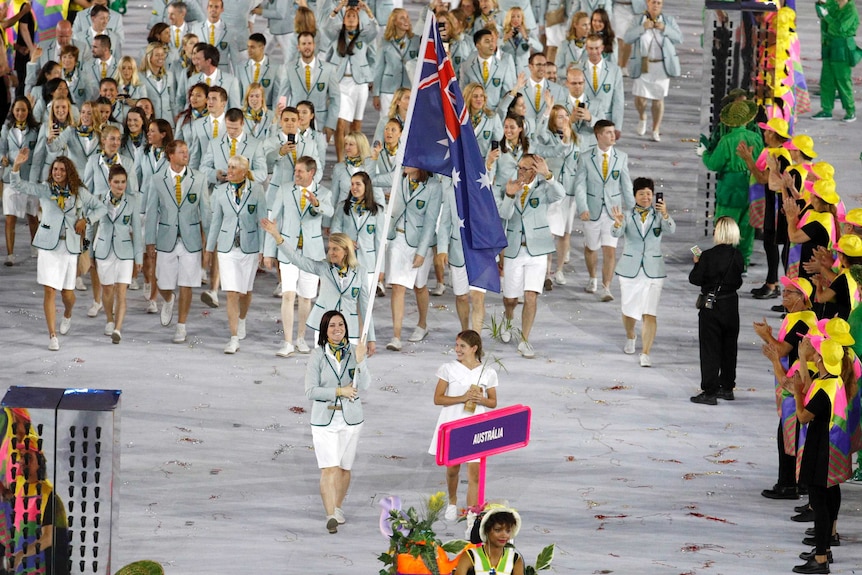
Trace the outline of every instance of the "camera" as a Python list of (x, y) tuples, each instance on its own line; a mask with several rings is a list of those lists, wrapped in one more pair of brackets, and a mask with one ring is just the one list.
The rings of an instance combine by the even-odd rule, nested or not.
[(287, 137), (288, 143), (292, 143), (291, 144), (295, 143), (296, 139), (296, 134), (287, 134)]
[(704, 309), (713, 309), (717, 299), (715, 292), (708, 292), (705, 297), (704, 304)]

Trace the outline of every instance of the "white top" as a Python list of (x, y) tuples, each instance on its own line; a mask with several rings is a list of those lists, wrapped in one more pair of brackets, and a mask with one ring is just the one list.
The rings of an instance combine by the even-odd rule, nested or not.
[[(498, 387), (497, 371), (482, 364), (473, 369), (469, 369), (458, 361), (452, 361), (441, 366), (436, 373), (437, 377), (447, 382), (446, 396), (455, 397), (463, 395), (468, 391), (471, 385), (478, 385), (485, 390)], [(436, 455), (439, 428), (444, 423), (480, 414), (486, 411), (485, 406), (477, 405), (474, 414), (464, 410), (465, 403), (461, 403), (442, 407), (435, 429), (429, 449), (429, 454)]]

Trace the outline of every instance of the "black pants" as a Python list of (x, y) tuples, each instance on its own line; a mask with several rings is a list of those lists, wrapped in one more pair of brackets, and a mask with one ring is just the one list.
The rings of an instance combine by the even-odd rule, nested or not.
[(735, 386), (737, 355), (737, 344), (739, 329), (738, 297), (734, 292), (731, 296), (716, 300), (713, 309), (701, 309), (699, 313), (699, 336), (701, 379), (701, 389), (709, 395), (715, 395), (720, 389), (732, 391)]
[(809, 485), (809, 496), (810, 504), (814, 512), (814, 523), (816, 547), (816, 555), (825, 555), (830, 546), (833, 524), (837, 519), (841, 503), (840, 484), (830, 487)]
[[(796, 472), (796, 457), (793, 455), (788, 455), (785, 450), (782, 422), (779, 420), (777, 435), (778, 459), (778, 480), (777, 484), (782, 487), (797, 487)], [(797, 438), (799, 431), (799, 424), (797, 421), (796, 426)]]

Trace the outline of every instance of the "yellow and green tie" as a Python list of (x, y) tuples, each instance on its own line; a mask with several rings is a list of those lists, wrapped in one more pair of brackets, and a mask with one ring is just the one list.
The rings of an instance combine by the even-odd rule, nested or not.
[(537, 83), (536, 87), (535, 98), (535, 107), (537, 111), (541, 108), (541, 85)]
[(482, 66), (482, 70), (483, 80), (486, 84), (489, 78), (489, 70), (487, 61), (484, 61)]
[(209, 44), (214, 45), (215, 45), (215, 25), (213, 24), (212, 23), (210, 27)]
[(603, 153), (602, 172), (603, 179), (607, 180), (609, 164), (608, 161), (608, 153), (604, 152), (606, 153)]
[(106, 78), (107, 74), (107, 66), (106, 62), (102, 61), (101, 64), (101, 77), (102, 79)]
[(529, 194), (530, 188), (528, 185), (524, 185), (522, 195), (521, 193), (520, 199), (521, 207), (524, 208), (525, 206), (526, 199)]
[(305, 67), (305, 77), (307, 90), (310, 91), (311, 89), (311, 68), (308, 64)]
[(255, 64), (255, 68), (253, 78), (253, 82), (256, 83), (258, 82), (260, 73), (260, 64), (261, 63), (257, 62)]
[(230, 157), (234, 157), (236, 154), (237, 141), (236, 138), (231, 138), (230, 151)]
[(216, 138), (218, 135), (218, 121), (217, 119), (213, 119), (213, 138)]
[(593, 68), (593, 73), (592, 77), (593, 87), (594, 91), (598, 91), (598, 81), (597, 66), (595, 65), (591, 68)]
[(182, 190), (181, 181), (182, 179), (180, 175), (175, 176), (176, 183), (175, 181), (175, 190), (177, 205), (179, 206), (182, 201)]

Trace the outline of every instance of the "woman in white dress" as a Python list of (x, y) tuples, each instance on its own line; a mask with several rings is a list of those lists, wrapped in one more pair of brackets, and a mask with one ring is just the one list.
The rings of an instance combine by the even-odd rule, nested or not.
[[(494, 409), (497, 404), (496, 388), (498, 384), (497, 374), (495, 370), (482, 363), (483, 350), (481, 336), (473, 330), (464, 330), (457, 335), (454, 349), (457, 360), (442, 365), (437, 372), (438, 381), (434, 396), (434, 404), (443, 406), (438, 419), (428, 453), (436, 456), (439, 430), (442, 424), (485, 412), (486, 409)], [(460, 465), (447, 467), (446, 473), (449, 501), (445, 514), (447, 521), (454, 521), (457, 517), (457, 490), (460, 473)], [(479, 461), (471, 461), (467, 463), (468, 485), (466, 501), (469, 508), (477, 505), (478, 491)]]

